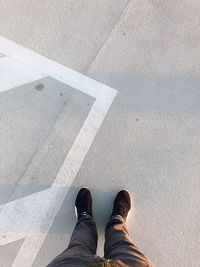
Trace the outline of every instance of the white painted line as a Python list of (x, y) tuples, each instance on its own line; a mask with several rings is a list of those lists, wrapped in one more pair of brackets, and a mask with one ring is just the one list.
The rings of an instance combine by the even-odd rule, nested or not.
[(22, 85), (26, 83), (34, 81), (45, 77), (46, 75), (43, 74), (26, 65), (21, 63), (10, 57), (4, 57), (0, 59), (0, 92), (3, 92), (15, 87)]
[[(101, 101), (96, 100), (92, 107), (90, 112), (87, 117), (75, 141), (68, 154), (66, 159), (59, 172), (52, 186), (61, 186), (68, 187), (68, 179), (74, 179), (78, 171), (82, 164), (83, 160), (89, 149), (95, 137), (97, 132), (100, 127), (107, 112), (113, 100), (114, 95), (110, 95), (110, 96), (105, 103)], [(68, 178), (66, 180), (66, 173)]]
[[(69, 85), (95, 98), (102, 97), (102, 101), (107, 96), (113, 91), (114, 95), (117, 92), (114, 89), (88, 77), (78, 72), (64, 66), (52, 60), (46, 58), (19, 45), (1, 36), (0, 37), (0, 52), (10, 56), (31, 67), (41, 72), (41, 73), (45, 73), (49, 76), (60, 81)], [(108, 93), (109, 90), (109, 94)]]
[(26, 238), (25, 239), (11, 267), (30, 267), (33, 263), (48, 233), (57, 213), (61, 206), (70, 188), (97, 133), (115, 97), (117, 91), (107, 86), (85, 76), (75, 71), (43, 57), (0, 36), (0, 51), (13, 59), (21, 62), (21, 63), (29, 66), (31, 70), (34, 69), (45, 76), (49, 76), (67, 84), (93, 97), (96, 99), (81, 129), (68, 154), (51, 188), (42, 191), (20, 199), (12, 201), (0, 206), (0, 245), (4, 245), (22, 238)]

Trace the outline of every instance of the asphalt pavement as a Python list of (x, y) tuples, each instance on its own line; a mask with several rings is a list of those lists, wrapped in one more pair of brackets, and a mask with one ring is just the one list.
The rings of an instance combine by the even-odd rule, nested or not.
[[(33, 196), (38, 194), (44, 202), (48, 198), (51, 187), (61, 170), (65, 176), (66, 196), (61, 192), (64, 200), (56, 210), (47, 234), (44, 238), (37, 239), (42, 232), (32, 232), (27, 223), (22, 229), (16, 227), (18, 237), (14, 240), (12, 235), (8, 235), (8, 242), (2, 243), (0, 254), (0, 265), (4, 267), (37, 267), (46, 266), (55, 256), (66, 248), (76, 221), (74, 210), (74, 201), (80, 186), (89, 186), (93, 196), (93, 207), (99, 235), (98, 254), (103, 255), (104, 228), (109, 217), (115, 195), (122, 188), (128, 189), (132, 196), (132, 209), (128, 221), (129, 232), (135, 243), (158, 267), (199, 267), (200, 259), (200, 242), (199, 238), (200, 220), (199, 208), (200, 204), (199, 190), (200, 186), (200, 144), (199, 140), (200, 126), (200, 57), (200, 5), (199, 1), (127, 0), (49, 0), (41, 1), (9, 0), (0, 2), (0, 65), (0, 209), (4, 209), (4, 204), (20, 200), (31, 214), (33, 201), (37, 201)], [(17, 261), (26, 249), (30, 233), (35, 243), (29, 247), (28, 255), (36, 249), (31, 261), (27, 258)], [(76, 155), (67, 169), (61, 168), (75, 149)], [(14, 214), (9, 215), (11, 220), (21, 213), (13, 206)], [(37, 213), (33, 214), (29, 223), (37, 221)], [(66, 72), (69, 75), (65, 83), (63, 76)], [(43, 59), (37, 57), (38, 53)]]

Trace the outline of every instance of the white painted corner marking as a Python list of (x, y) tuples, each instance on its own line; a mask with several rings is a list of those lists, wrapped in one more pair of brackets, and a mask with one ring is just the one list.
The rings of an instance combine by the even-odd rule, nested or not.
[(0, 245), (4, 245), (17, 240), (24, 238), (24, 241), (11, 267), (30, 267), (33, 263), (48, 233), (57, 213), (60, 208), (77, 173), (111, 105), (116, 95), (117, 91), (110, 87), (94, 80), (84, 75), (55, 62), (29, 50), (5, 38), (0, 36), (0, 52), (7, 56), (0, 59), (0, 81), (2, 82), (0, 86), (0, 92), (8, 90), (20, 85), (48, 76), (58, 80), (74, 88), (95, 98), (95, 101), (84, 123), (71, 148), (51, 187), (47, 189), (20, 199), (6, 203), (0, 206)]

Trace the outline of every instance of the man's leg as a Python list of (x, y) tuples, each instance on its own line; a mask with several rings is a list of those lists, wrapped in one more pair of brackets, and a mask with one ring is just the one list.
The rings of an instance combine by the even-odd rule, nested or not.
[(70, 240), (68, 248), (65, 250), (52, 261), (48, 266), (49, 267), (64, 266), (85, 266), (89, 264), (94, 263), (96, 260), (95, 256), (96, 252), (97, 244), (97, 231), (95, 223), (91, 215), (86, 215), (81, 218), (80, 218), (77, 223), (74, 230)]
[(70, 240), (68, 248), (55, 258), (47, 267), (66, 266), (85, 266), (92, 263), (96, 262), (97, 260), (95, 256), (96, 252), (97, 244), (97, 232), (96, 225), (93, 219), (92, 210), (92, 199), (90, 191), (86, 188), (82, 188), (79, 192), (76, 199), (75, 205), (77, 212), (78, 221), (76, 225)]
[(129, 236), (126, 224), (126, 219), (129, 211), (131, 207), (131, 203), (130, 196), (128, 192), (122, 189), (117, 195), (114, 204), (112, 215), (106, 227), (105, 236), (104, 257), (108, 259), (115, 260), (121, 260), (125, 264), (129, 266), (142, 267), (153, 266), (152, 264), (144, 255), (133, 243)]
[(71, 237), (68, 249), (72, 249), (75, 248), (75, 247), (84, 251), (88, 254), (94, 255), (96, 254), (97, 244), (97, 232), (96, 225), (93, 219), (90, 215), (86, 215), (79, 219), (79, 220), (76, 225), (73, 233)]
[(115, 216), (112, 216), (106, 227), (105, 236), (104, 257), (108, 259), (115, 260), (120, 260), (125, 264), (129, 266), (140, 267), (142, 267), (153, 266), (147, 258), (140, 251), (133, 243), (129, 236), (127, 228), (125, 221), (122, 216), (118, 215), (113, 215)]

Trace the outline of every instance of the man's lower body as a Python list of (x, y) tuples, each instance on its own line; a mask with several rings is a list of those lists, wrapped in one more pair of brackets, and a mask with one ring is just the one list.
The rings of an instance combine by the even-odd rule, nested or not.
[[(121, 190), (118, 194), (119, 198), (116, 197), (114, 204), (112, 215), (106, 227), (105, 232), (104, 258), (96, 256), (97, 242), (98, 236), (95, 222), (92, 216), (92, 211), (91, 204), (86, 204), (84, 209), (78, 211), (78, 221), (71, 237), (68, 248), (55, 258), (47, 267), (68, 266), (76, 267), (85, 266), (101, 266), (102, 263), (116, 263), (116, 266), (127, 266), (142, 267), (153, 266), (149, 260), (140, 251), (132, 242), (129, 236), (126, 224), (126, 218), (130, 207), (125, 207), (127, 203), (119, 204), (119, 201), (123, 200), (120, 194)], [(126, 197), (128, 193), (124, 191)], [(80, 201), (84, 202), (83, 197)]]

